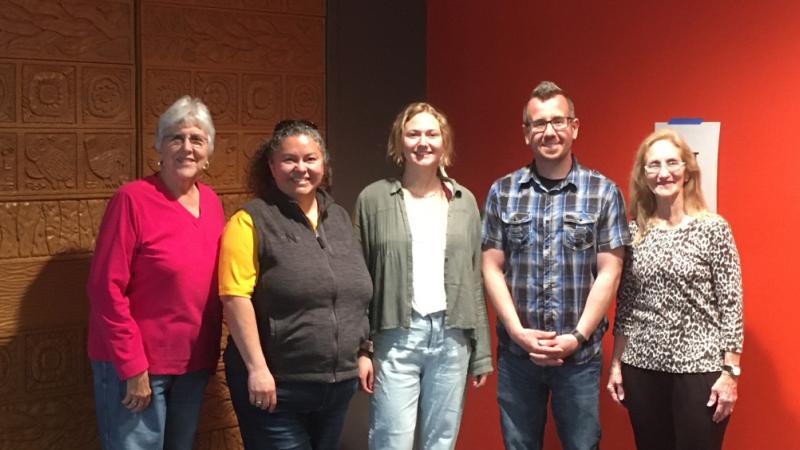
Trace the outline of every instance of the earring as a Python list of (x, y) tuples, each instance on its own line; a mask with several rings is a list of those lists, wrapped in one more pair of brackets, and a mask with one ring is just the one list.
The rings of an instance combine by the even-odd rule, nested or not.
[(163, 161), (159, 160), (157, 162), (157, 167), (160, 168), (161, 168), (162, 164), (162, 162)]
[(203, 170), (208, 170), (208, 169), (210, 166), (210, 161), (207, 160), (204, 165), (203, 168)]

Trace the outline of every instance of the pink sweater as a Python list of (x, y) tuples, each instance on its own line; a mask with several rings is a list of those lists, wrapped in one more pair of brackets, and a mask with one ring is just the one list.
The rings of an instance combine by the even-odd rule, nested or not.
[(150, 176), (124, 185), (117, 191), (108, 204), (98, 235), (87, 286), (90, 308), (88, 352), (91, 359), (112, 362), (120, 379), (125, 380), (146, 370), (153, 374), (182, 374), (203, 368), (215, 368), (218, 359), (221, 327), (221, 306), (217, 292), (216, 268), (219, 240), (224, 224), (224, 215), (219, 199), (209, 187), (198, 183), (200, 194), (200, 217), (196, 218), (175, 200), (158, 176)]

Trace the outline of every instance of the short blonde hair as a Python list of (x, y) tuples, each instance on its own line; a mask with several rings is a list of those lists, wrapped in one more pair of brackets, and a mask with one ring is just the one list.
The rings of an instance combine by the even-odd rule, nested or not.
[(693, 216), (699, 216), (708, 211), (701, 186), (701, 173), (695, 154), (682, 137), (674, 129), (662, 128), (648, 135), (641, 143), (636, 154), (630, 178), (630, 215), (637, 222), (638, 230), (634, 240), (638, 242), (648, 230), (650, 219), (654, 216), (656, 208), (656, 201), (655, 196), (649, 188), (644, 170), (646, 162), (647, 152), (656, 141), (667, 140), (679, 149), (681, 160), (685, 163), (684, 174), (683, 200), (686, 213)]
[(453, 133), (446, 116), (432, 105), (425, 102), (416, 102), (408, 105), (398, 114), (393, 124), (388, 140), (388, 146), (387, 156), (390, 161), (399, 167), (403, 167), (405, 162), (403, 152), (403, 136), (405, 124), (418, 114), (423, 113), (429, 113), (437, 120), (442, 134), (443, 148), (443, 152), (441, 163), (442, 167), (447, 167), (451, 165), (454, 157), (453, 142)]

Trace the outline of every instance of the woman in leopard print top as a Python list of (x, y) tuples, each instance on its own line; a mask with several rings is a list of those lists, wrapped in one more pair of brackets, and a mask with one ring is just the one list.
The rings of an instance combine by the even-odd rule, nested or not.
[(635, 242), (627, 249), (614, 326), (614, 348), (607, 387), (613, 399), (628, 408), (638, 449), (720, 449), (729, 417), (737, 398), (737, 385), (743, 336), (741, 279), (738, 253), (728, 224), (722, 217), (707, 211), (700, 187), (700, 171), (693, 152), (674, 130), (662, 129), (649, 135), (639, 147), (631, 177), (631, 230)]

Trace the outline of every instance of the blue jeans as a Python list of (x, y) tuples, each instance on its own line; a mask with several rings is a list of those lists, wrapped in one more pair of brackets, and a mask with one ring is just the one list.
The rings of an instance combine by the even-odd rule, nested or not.
[(127, 382), (119, 379), (111, 363), (103, 361), (92, 361), (94, 391), (98, 429), (102, 446), (105, 450), (128, 449), (191, 449), (193, 445), (205, 389), (211, 372), (205, 369), (181, 375), (149, 375), (152, 396), (150, 405), (143, 412), (133, 413), (120, 403), (126, 394)]
[(337, 450), (350, 401), (357, 389), (358, 381), (354, 379), (333, 383), (299, 382), (276, 382), (277, 407), (273, 412), (255, 407), (249, 401), (247, 369), (237, 368), (235, 364), (228, 364), (229, 353), (226, 349), (226, 377), (245, 449), (284, 450)]
[(548, 401), (552, 394), (552, 412), (563, 450), (588, 450), (599, 449), (600, 434), (599, 407), (599, 382), (602, 359), (599, 354), (588, 363), (579, 365), (566, 364), (559, 367), (540, 367), (530, 361), (527, 354), (518, 354), (502, 346), (498, 350), (498, 383), (497, 394), (504, 442), (506, 450), (538, 450), (542, 448)]
[(468, 339), (463, 329), (444, 329), (445, 313), (436, 313), (424, 317), (413, 311), (410, 329), (399, 328), (381, 331), (375, 338), (375, 350), (373, 362), (375, 374), (374, 393), (371, 398), (369, 442), (369, 448), (373, 450), (411, 450), (419, 412), (418, 448), (425, 450), (452, 449), (455, 445), (463, 409), (464, 395), (470, 352)]

